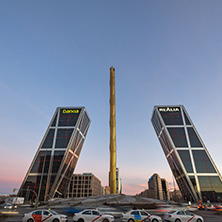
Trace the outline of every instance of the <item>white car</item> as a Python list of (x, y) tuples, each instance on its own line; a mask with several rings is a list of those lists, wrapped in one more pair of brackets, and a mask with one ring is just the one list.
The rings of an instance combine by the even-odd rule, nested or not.
[(112, 222), (114, 221), (114, 217), (111, 215), (106, 214), (101, 212), (97, 210), (90, 209), (86, 209), (86, 210), (80, 212), (73, 215), (73, 221), (76, 222)]
[(147, 212), (143, 210), (131, 210), (127, 212), (122, 214), (122, 218), (121, 218), (123, 222), (131, 222), (140, 221), (147, 222), (145, 221), (154, 222), (162, 222), (162, 220), (159, 216), (151, 215)]
[(23, 218), (23, 222), (43, 222), (41, 221), (48, 222), (67, 222), (68, 220), (67, 216), (65, 215), (58, 214), (54, 211), (50, 210), (36, 210), (34, 211), (33, 211), (24, 215)]
[(174, 210), (172, 211), (171, 211), (167, 213), (165, 213), (164, 218), (165, 221), (172, 222), (189, 222), (187, 221), (192, 222), (204, 222), (204, 219), (200, 216), (194, 214), (186, 210)]

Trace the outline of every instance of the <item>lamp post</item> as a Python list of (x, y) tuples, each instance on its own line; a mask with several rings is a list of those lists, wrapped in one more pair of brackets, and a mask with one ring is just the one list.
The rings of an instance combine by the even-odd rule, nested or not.
[[(36, 196), (34, 208), (37, 209), (38, 203), (37, 198), (37, 194), (34, 190), (30, 189), (29, 190), (29, 186), (27, 189), (20, 189), (22, 190), (26, 190), (28, 193), (28, 191), (32, 191), (35, 195)], [(19, 189), (14, 188), (13, 191), (13, 193), (17, 190)]]

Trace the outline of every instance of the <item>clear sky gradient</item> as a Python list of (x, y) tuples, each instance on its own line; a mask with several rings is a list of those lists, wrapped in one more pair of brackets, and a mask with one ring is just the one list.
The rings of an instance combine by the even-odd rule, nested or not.
[(116, 72), (117, 161), (123, 184), (123, 194), (136, 194), (147, 188), (147, 181), (153, 173), (157, 173), (172, 183), (172, 174), (153, 128), (150, 120), (154, 105), (184, 105), (221, 173), (222, 169), (222, 138), (221, 134), (222, 110), (221, 90), (222, 78), (222, 30), (221, 26), (222, 16), (222, 1), (217, 0), (175, 1), (146, 0), (134, 1), (127, 0), (117, 1), (99, 0), (95, 1), (87, 0), (83, 1), (67, 0), (30, 1), (2, 0), (0, 4), (0, 120), (0, 193), (12, 193), (12, 188), (19, 188), (47, 128), (57, 106), (85, 106), (92, 120), (91, 125), (76, 168), (75, 173), (93, 172), (101, 181), (103, 186), (108, 185), (109, 157), (109, 68), (114, 65)]

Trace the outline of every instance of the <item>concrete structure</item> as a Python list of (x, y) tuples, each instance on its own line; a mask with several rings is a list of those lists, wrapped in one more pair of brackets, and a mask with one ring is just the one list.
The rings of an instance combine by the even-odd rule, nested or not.
[(110, 192), (111, 194), (115, 194), (116, 192), (116, 125), (115, 106), (115, 70), (112, 66), (110, 69), (110, 177), (109, 175)]
[(222, 202), (222, 178), (206, 147), (201, 139), (184, 106), (180, 105), (178, 106), (155, 106), (154, 109), (151, 121), (155, 130), (173, 174), (177, 182), (179, 188), (185, 201), (196, 201), (200, 200), (204, 202), (210, 201), (213, 202)]
[(68, 183), (73, 174), (76, 165), (91, 121), (85, 108), (86, 107), (58, 107), (55, 112), (42, 141), (32, 162), (21, 186), (18, 193), (18, 196), (24, 197), (28, 200), (35, 201), (45, 201), (50, 198), (61, 197), (65, 197), (66, 192), (68, 187)]
[(97, 196), (102, 195), (102, 190), (101, 181), (95, 176), (91, 173), (85, 173), (81, 174), (74, 174), (69, 182), (68, 186), (68, 190), (66, 196), (67, 198), (84, 197)]

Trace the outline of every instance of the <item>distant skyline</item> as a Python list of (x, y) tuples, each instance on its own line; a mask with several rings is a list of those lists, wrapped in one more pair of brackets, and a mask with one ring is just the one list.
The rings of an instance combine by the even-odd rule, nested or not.
[(56, 0), (42, 1), (3, 1), (0, 8), (0, 99), (1, 103), (0, 116), (1, 125), (0, 130), (0, 193), (12, 193), (13, 188), (19, 188), (41, 141), (56, 107), (71, 106), (85, 106), (92, 121), (74, 174), (90, 172), (100, 179), (103, 186), (108, 185), (109, 159), (109, 70), (112, 65), (115, 69), (116, 79), (116, 101), (117, 165), (123, 185), (123, 193), (132, 195), (140, 192), (147, 188), (147, 180), (156, 172), (173, 186), (172, 174), (150, 121), (154, 105), (184, 105), (220, 172), (222, 172), (222, 144), (220, 124), (222, 120), (221, 84), (222, 80), (222, 47), (221, 12), (222, 2), (218, 0), (212, 1), (207, 0), (183, 1), (170, 0), (166, 1), (155, 0), (127, 1), (60, 1)]

